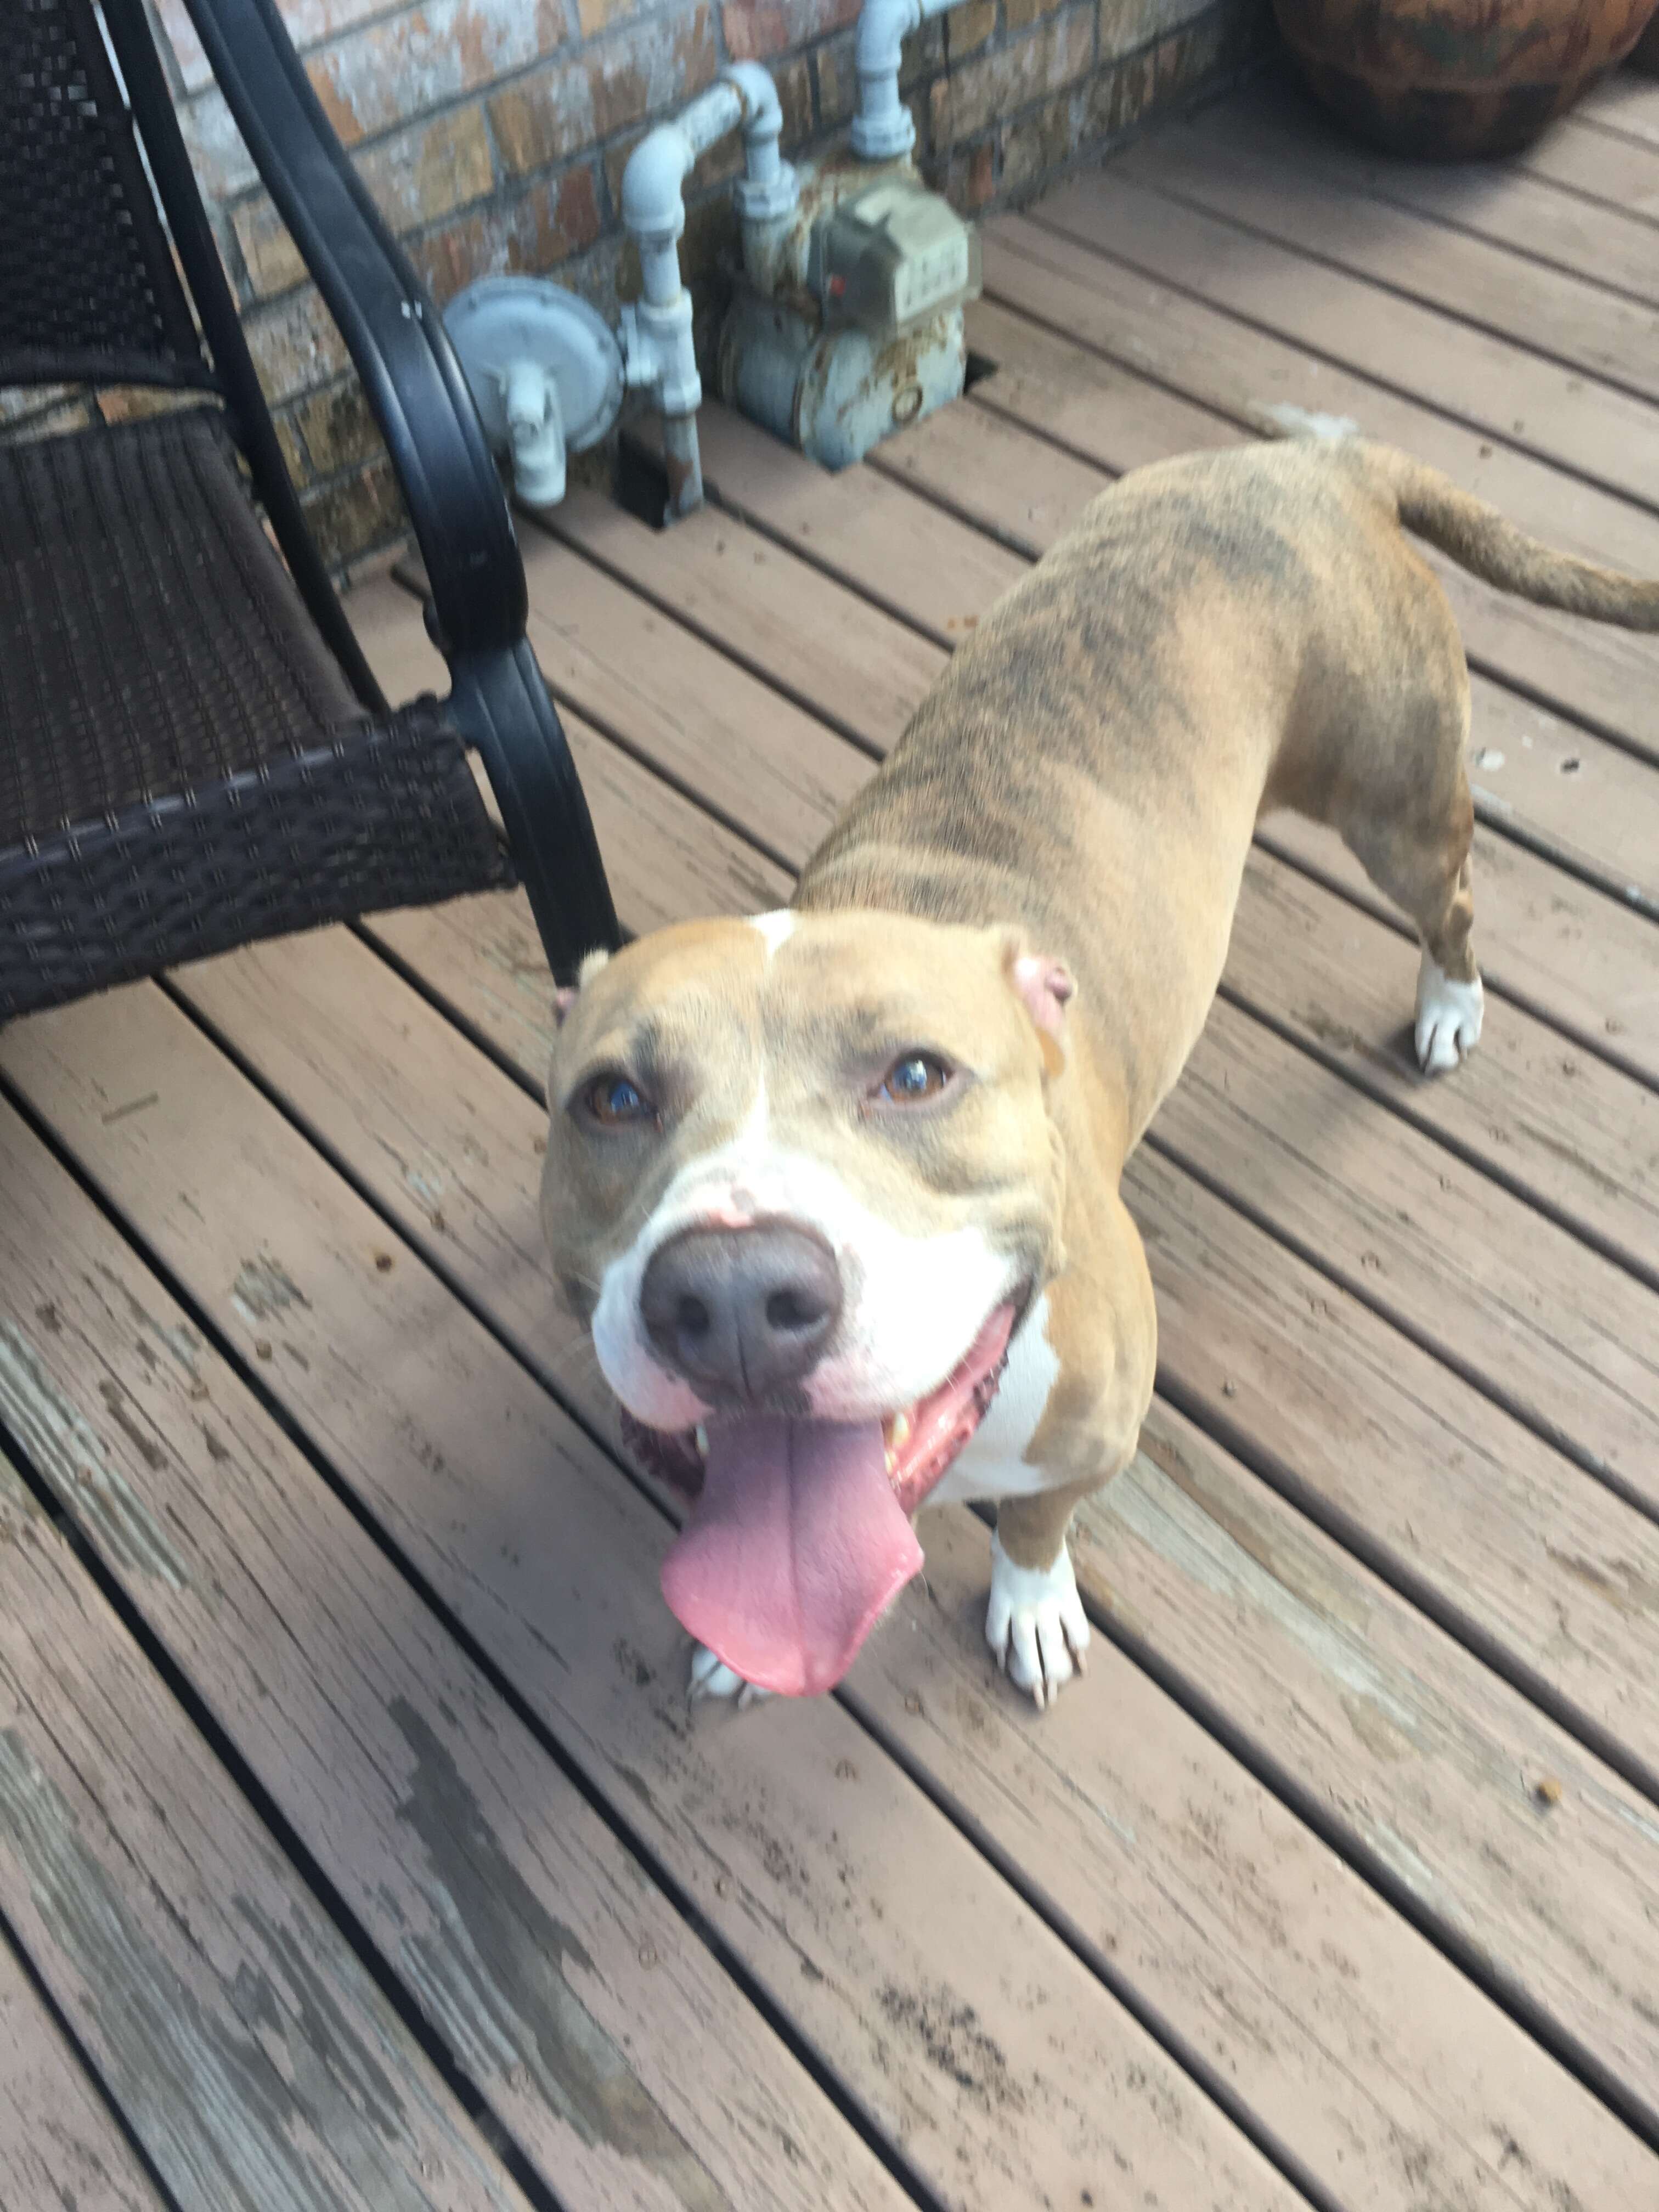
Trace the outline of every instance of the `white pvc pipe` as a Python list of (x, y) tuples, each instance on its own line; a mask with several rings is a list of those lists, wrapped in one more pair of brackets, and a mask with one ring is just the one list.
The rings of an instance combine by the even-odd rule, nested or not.
[(699, 155), (733, 128), (743, 127), (746, 175), (737, 189), (737, 203), (745, 226), (787, 216), (795, 207), (798, 189), (793, 171), (779, 158), (782, 117), (775, 86), (765, 69), (747, 62), (726, 68), (718, 81), (678, 116), (652, 131), (635, 149), (624, 171), (622, 196), (623, 226), (636, 242), (641, 264), (642, 300), (623, 310), (625, 367), (629, 383), (651, 389), (662, 411), (672, 486), (670, 514), (685, 513), (702, 501), (702, 481), (695, 418), (702, 394), (694, 349), (691, 305), (681, 283), (677, 243), (684, 228), (684, 182)]
[(624, 172), (622, 198), (624, 227), (635, 240), (640, 251), (645, 300), (654, 306), (670, 306), (681, 289), (676, 245), (684, 228), (684, 181), (701, 153), (744, 119), (744, 101), (737, 86), (721, 82), (710, 88), (678, 116), (653, 130), (632, 153)]
[(913, 149), (915, 136), (914, 122), (900, 98), (898, 82), (902, 40), (931, 16), (945, 12), (957, 0), (864, 0), (855, 33), (854, 61), (858, 83), (858, 104), (851, 134), (853, 149), (861, 160), (873, 162), (900, 159)]

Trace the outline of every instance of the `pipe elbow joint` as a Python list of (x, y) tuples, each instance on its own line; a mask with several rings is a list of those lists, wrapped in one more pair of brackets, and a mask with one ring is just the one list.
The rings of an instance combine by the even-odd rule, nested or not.
[(745, 224), (775, 221), (793, 214), (799, 200), (799, 185), (793, 166), (781, 160), (780, 147), (783, 118), (776, 87), (769, 73), (757, 63), (745, 62), (728, 65), (720, 73), (722, 83), (731, 86), (741, 104), (742, 132), (745, 155), (745, 175), (735, 186), (734, 197), (739, 216)]
[(684, 182), (696, 157), (689, 137), (676, 120), (653, 128), (635, 149), (623, 170), (622, 210), (624, 228), (643, 245), (672, 245), (684, 229)]
[(720, 79), (735, 88), (742, 103), (742, 131), (746, 144), (756, 138), (776, 140), (781, 136), (782, 117), (781, 103), (774, 80), (765, 68), (755, 61), (728, 64), (720, 72)]

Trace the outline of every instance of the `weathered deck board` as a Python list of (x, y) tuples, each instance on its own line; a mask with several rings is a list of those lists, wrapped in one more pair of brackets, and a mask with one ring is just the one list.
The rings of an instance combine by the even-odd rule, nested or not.
[(24, 2212), (167, 2212), (138, 2158), (90, 2086), (83, 2070), (9, 1945), (0, 1942), (0, 2204)]
[(1576, 112), (1577, 118), (1602, 128), (1614, 130), (1659, 149), (1659, 94), (1650, 74), (1628, 70), (1612, 73), (1590, 89)]
[[(313, 2212), (320, 2205), (367, 2212), (520, 2212), (524, 2203), (403, 2027), (125, 1634), (59, 1533), (8, 1465), (0, 1465), (0, 1905), (44, 1983), (76, 2028), (152, 2163), (185, 2212)], [(131, 1520), (128, 1532), (156, 1576), (171, 1572), (164, 1537)]]
[[(1123, 2194), (1216, 2212), (1291, 2206), (1287, 2188), (991, 1869), (833, 1702), (796, 1705), (699, 1730), (685, 1708), (684, 1640), (656, 1586), (670, 1526), (456, 1299), (412, 1255), (380, 1269), (386, 1229), (214, 1047), (153, 989), (136, 989), (45, 1018), (0, 1039), (0, 1064), (245, 1357), (270, 1344), (260, 1376), (606, 1797), (615, 1803), (859, 2101), (950, 2203), (1000, 2209), (1016, 2185), (1070, 2203), (1110, 2173)], [(276, 1316), (257, 1315), (237, 1288), (249, 1267), (294, 1286)], [(533, 1209), (533, 1152), (526, 1143), (514, 1185)], [(155, 1092), (154, 1109), (109, 1119), (111, 1106)]]
[[(988, 228), (983, 241), (987, 291), (995, 299), (1254, 430), (1273, 425), (1274, 408), (1322, 411), (1356, 422), (1364, 432), (1413, 452), (1496, 505), (1513, 520), (1570, 550), (1641, 574), (1656, 565), (1654, 517), (1349, 368), (1311, 357), (1292, 343), (1143, 274), (1117, 266), (1106, 254), (1025, 219), (1005, 218)], [(1520, 604), (1436, 561), (1472, 653), (1565, 711), (1659, 756), (1659, 727), (1653, 708), (1653, 642)]]
[[(564, 1389), (592, 1422), (609, 1427), (612, 1413), (577, 1333), (548, 1325), (546, 1285), (537, 1266), (534, 1202), (513, 1163), (540, 1116), (532, 1103), (501, 1078), (453, 1066), (464, 1051), (427, 1009), (386, 1007), (380, 1030), (366, 1028), (365, 1010), (374, 1003), (361, 949), (338, 939), (318, 939), (306, 961), (283, 958), (283, 947), (214, 964), (191, 981), (210, 1015), (254, 1059), (265, 1079), (364, 1176), (412, 1235), (428, 1238), (452, 1270), (532, 1358), (556, 1365)], [(1496, 1814), (1486, 1803), (1500, 1771), (1558, 1771), (1565, 1758), (1605, 1814), (1613, 1812), (1606, 1777), (1460, 1653), (1452, 1681), (1439, 1692), (1462, 1716), (1464, 1752), (1433, 1756), (1434, 1841), (1419, 1845), (1434, 1866), (1422, 1876), (1425, 1894), (1458, 1898), (1460, 1924), (1470, 1924), (1482, 1947), (1505, 1957), (1517, 1913), (1576, 1930), (1583, 1861), (1569, 1877), (1550, 1837), (1527, 1828), (1508, 1840), (1500, 1877), (1481, 1863), (1479, 1842)], [(1395, 1349), (1400, 1396), (1380, 1402), (1350, 1476), (1357, 1491), (1368, 1480), (1386, 1486), (1396, 1459), (1421, 1449), (1421, 1415), (1397, 1438), (1388, 1429), (1392, 1415), (1413, 1416), (1413, 1389), (1426, 1361)], [(1329, 1364), (1325, 1394), (1290, 1391), (1292, 1420), (1306, 1420), (1316, 1437), (1322, 1408), (1338, 1409), (1346, 1381), (1370, 1385), (1361, 1316), (1359, 1354), (1348, 1351), (1339, 1294), (1325, 1294), (1312, 1332)], [(1345, 1801), (1376, 1805), (1393, 1790), (1396, 1748), (1386, 1735), (1369, 1739), (1362, 1722), (1316, 1771), (1320, 1788), (1345, 1777)], [(1590, 1852), (1601, 1870), (1589, 1911), (1595, 1919), (1607, 1909), (1607, 1890), (1639, 1899), (1659, 1885), (1659, 1852), (1645, 1874), (1615, 1815), (1603, 1825)], [(1200, 2034), (1211, 1998), (1195, 2020), (1188, 2010), (1196, 1993), (1171, 1960), (1157, 1972), (1148, 1953), (1146, 1992)], [(1235, 1237), (1223, 1208), (1193, 1192), (1186, 1202), (1197, 1209), (1202, 1273), (1225, 1264)], [(1119, 1599), (1158, 1644), (1189, 1643), (1191, 1625), (1143, 1607), (1134, 1578), (1113, 1577)], [(1582, 1969), (1570, 1963), (1581, 1954), (1598, 1957), (1596, 1936), (1575, 1933), (1564, 1948), (1559, 1939), (1546, 1948), (1541, 1972), (1551, 1998)], [(1138, 1818), (1147, 1820), (1163, 1788), (1163, 1768), (1141, 1778), (1135, 1751), (1114, 1739), (1109, 1755), (1139, 1794)], [(1212, 1771), (1217, 1753), (1190, 1746), (1184, 1791), (1164, 1810), (1172, 1834), (1197, 1817), (1194, 1772)], [(1144, 1163), (1155, 1208), (1175, 1253), (1177, 1209), (1166, 1196), (1173, 1172), (1154, 1160)], [(1353, 1578), (1334, 1547), (1321, 1553), (1318, 1587), (1328, 1595)], [(906, 1640), (896, 1633), (882, 1639), (872, 1666), (908, 1665)], [(1308, 1690), (1277, 1720), (1279, 1739), (1305, 1724)], [(465, 977), (450, 970), (428, 978), (467, 1009)], [(1261, 1966), (1244, 1930), (1237, 1971), (1252, 1988)], [(1615, 2018), (1630, 2004), (1624, 1992), (1581, 1991)], [(1244, 1784), (1223, 1763), (1213, 1789), (1230, 1804)], [(1350, 1412), (1331, 1433), (1332, 1451), (1340, 1455), (1358, 1427)], [(1339, 1714), (1352, 1686), (1341, 1668), (1326, 1692)], [(1511, 1965), (1519, 1978), (1532, 1975), (1530, 1929)], [(1249, 1304), (1250, 1265), (1260, 1258), (1252, 1244), (1228, 1286), (1241, 1279)], [(1085, 1929), (1094, 1923), (1079, 1894), (1061, 1900)], [(1412, 1703), (1421, 1692), (1390, 1676), (1389, 1697)], [(1373, 1342), (1368, 1358), (1379, 1372), (1389, 1370), (1389, 1346)], [(960, 1644), (963, 1666), (976, 1659), (976, 1624)], [(1426, 1449), (1424, 1488), (1432, 1512), (1433, 1440)], [(1201, 1243), (1205, 1220), (1218, 1236), (1219, 1259)], [(930, 1727), (954, 1726), (929, 1698)], [(1235, 1348), (1237, 1324), (1218, 1338), (1221, 1350)], [(1157, 1741), (1183, 1733), (1170, 1716)], [(1565, 1635), (1597, 1633), (1587, 1616)], [(1413, 1500), (1407, 1495), (1395, 1509), (1408, 1522)], [(983, 1534), (975, 1540), (982, 1593)], [(625, 900), (629, 868), (618, 869), (617, 889)], [(1254, 2007), (1242, 1990), (1234, 1997), (1250, 2016)], [(1639, 1800), (1622, 1800), (1640, 1824)], [(1620, 1941), (1641, 1940), (1626, 1922)], [(1361, 1603), (1330, 1597), (1340, 1612)], [(1480, 1451), (1450, 1431), (1455, 1447)], [(1208, 1969), (1212, 1993), (1223, 1961)], [(1453, 1838), (1447, 1862), (1439, 1856), (1449, 1832)], [(948, 1632), (962, 1636), (959, 1610)], [(1261, 1663), (1269, 1669), (1279, 1662), (1271, 1650)], [(1293, 2142), (1304, 2139), (1281, 2119)], [(635, 863), (648, 872), (648, 853)], [(1272, 2097), (1264, 2076), (1260, 2096)]]
[[(1574, 373), (1571, 369), (1232, 222), (1193, 202), (1176, 202), (1143, 187), (1131, 162), (1084, 175), (1042, 203), (1038, 225), (1112, 254), (1322, 358), (1385, 384), (1560, 472), (1554, 506), (1603, 543), (1629, 546), (1638, 573), (1651, 572), (1659, 540), (1659, 421), (1651, 401)], [(1248, 208), (1250, 196), (1241, 183), (1237, 204)], [(1293, 189), (1285, 195), (1287, 222)]]
[(1650, 224), (1659, 225), (1659, 152), (1632, 143), (1627, 133), (1601, 131), (1583, 119), (1569, 117), (1527, 149), (1520, 159), (1522, 167), (1535, 175), (1627, 216), (1636, 216)]
[[(1650, 402), (1659, 398), (1659, 313), (1596, 285), (1373, 198), (1365, 186), (1364, 157), (1349, 155), (1308, 118), (1300, 103), (1258, 100), (1207, 109), (1200, 120), (1158, 133), (1113, 163), (1111, 172), (1406, 297), (1462, 324), (1480, 326), (1529, 356), (1544, 356)], [(1570, 409), (1584, 422), (1599, 416), (1605, 393), (1594, 381), (1583, 386), (1530, 368), (1516, 379), (1510, 363), (1498, 380), (1507, 408), (1527, 418), (1528, 441), (1534, 435), (1533, 401), (1547, 392), (1558, 420)], [(1363, 329), (1353, 338), (1368, 366), (1372, 357)], [(1419, 337), (1422, 325), (1413, 319), (1402, 338)], [(1526, 389), (1529, 375), (1544, 388), (1537, 396)]]
[(1574, 1052), (1549, 1024), (1510, 1004), (1496, 1007), (1476, 1053), (1449, 1083), (1425, 1084), (1416, 1065), (1407, 1018), (1418, 960), (1414, 948), (1362, 908), (1338, 902), (1297, 870), (1264, 853), (1249, 866), (1251, 893), (1237, 911), (1225, 986), (1255, 1012), (1293, 1033), (1299, 1043), (1449, 1146), (1655, 1285), (1659, 1284), (1659, 1095), (1592, 1055)]
[[(1261, 85), (1253, 88), (1249, 101), (1206, 112), (1230, 125), (1270, 114), (1297, 146), (1298, 155), (1345, 191), (1362, 193), (1382, 205), (1409, 211), (1507, 249), (1521, 278), (1529, 264), (1565, 270), (1583, 283), (1651, 307), (1659, 303), (1659, 269), (1648, 226), (1616, 209), (1589, 206), (1583, 199), (1528, 173), (1516, 163), (1445, 163), (1404, 161), (1373, 152), (1343, 132), (1295, 89)], [(1551, 334), (1571, 341), (1571, 331)]]
[[(387, 1959), (395, 1960), (431, 2025), (551, 2190), (584, 2203), (708, 2212), (763, 2202), (805, 2212), (828, 2201), (890, 2211), (908, 2201), (510, 1709), (104, 1219), (9, 1112), (0, 1109), (0, 1265), (30, 1323), (0, 1329), (0, 1413), (74, 1519)], [(270, 1339), (273, 1358), (289, 1358), (287, 1276), (257, 1257), (240, 1271), (232, 1297)], [(393, 1256), (383, 1243), (354, 1255), (365, 1274)]]

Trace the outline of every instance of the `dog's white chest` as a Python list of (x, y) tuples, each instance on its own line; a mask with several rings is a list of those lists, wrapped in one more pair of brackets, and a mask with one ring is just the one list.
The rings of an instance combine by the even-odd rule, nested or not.
[(983, 1422), (930, 1496), (929, 1503), (963, 1502), (1034, 1493), (1048, 1486), (1045, 1474), (1024, 1457), (1042, 1418), (1060, 1364), (1046, 1334), (1048, 1313), (1046, 1294), (1032, 1306), (1012, 1343), (1000, 1386)]

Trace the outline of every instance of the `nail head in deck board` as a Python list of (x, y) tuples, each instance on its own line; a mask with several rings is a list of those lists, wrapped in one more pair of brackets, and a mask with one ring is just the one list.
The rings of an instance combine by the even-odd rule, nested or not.
[[(830, 1700), (688, 1725), (683, 1636), (662, 1604), (656, 1576), (669, 1528), (458, 1302), (414, 1261), (383, 1277), (362, 1265), (382, 1224), (161, 994), (143, 987), (33, 1021), (0, 1040), (0, 1060), (124, 1212), (234, 1339), (241, 1328), (227, 1295), (247, 1243), (273, 1251), (310, 1302), (283, 1317), (307, 1362), (276, 1361), (265, 1379), (352, 1488), (737, 1951), (859, 2100), (951, 2203), (1001, 2212), (1014, 2188), (1069, 2201), (1109, 2170), (1122, 2197), (1213, 2212), (1291, 2212), (1292, 2193), (1037, 1918)], [(105, 1129), (95, 1113), (100, 1066), (155, 1083), (163, 1103), (156, 1115)], [(857, 1780), (831, 1796), (823, 1782), (846, 1759)], [(214, 1195), (235, 1190), (234, 1216)]]
[[(1518, 348), (1524, 377), (1537, 377), (1577, 418), (1589, 419), (1604, 395), (1595, 386), (1574, 389), (1571, 368), (1593, 380), (1605, 377), (1650, 401), (1659, 398), (1659, 314), (1611, 294), (1583, 276), (1565, 273), (1378, 201), (1364, 186), (1364, 163), (1286, 99), (1272, 104), (1254, 94), (1207, 110), (1201, 121), (1161, 132), (1113, 160), (1113, 173), (1267, 234), (1282, 246), (1324, 259), (1449, 316), (1455, 325), (1479, 325)], [(1495, 379), (1486, 398), (1529, 419), (1527, 398), (1505, 374)], [(1567, 384), (1543, 376), (1536, 358), (1541, 356), (1570, 364)], [(1459, 349), (1451, 332), (1443, 333), (1448, 356)]]
[[(371, 1936), (453, 2054), (550, 2185), (617, 2208), (855, 2205), (887, 2211), (906, 2200), (604, 1825), (222, 1361), (204, 1349), (188, 1370), (163, 1354), (182, 1317), (112, 1229), (9, 1111), (0, 1108), (0, 1255), (25, 1312), (48, 1304), (54, 1315), (26, 1379), (0, 1366), (0, 1420), (25, 1437), (33, 1458)], [(87, 1430), (71, 1401), (120, 1389), (131, 1417), (106, 1450), (126, 1457), (128, 1489), (152, 1523), (174, 1531), (178, 1570), (163, 1582), (109, 1546), (59, 1439)], [(189, 1389), (198, 1375), (210, 1383), (206, 1407)]]
[[(213, 1022), (252, 1054), (265, 1079), (329, 1142), (349, 1149), (357, 1131), (356, 1165), (372, 1176), (377, 1155), (387, 1154), (382, 1129), (410, 1128), (434, 1109), (488, 1155), (467, 1158), (468, 1203), (448, 1210), (462, 1243), (467, 1286), (531, 1355), (562, 1361), (565, 1347), (541, 1341), (538, 1287), (509, 1255), (509, 1279), (496, 1280), (489, 1255), (517, 1255), (534, 1235), (534, 1196), (514, 1172), (526, 1133), (540, 1117), (506, 1079), (469, 1062), (469, 1049), (428, 1010), (404, 1007), (402, 988), (383, 977), (378, 998), (393, 1000), (380, 1016), (371, 963), (361, 946), (339, 933), (317, 937), (303, 950), (277, 945), (210, 963), (185, 980)], [(1368, 1992), (1305, 1990), (1300, 1999), (1322, 2021), (1312, 2047), (1303, 2047), (1287, 2020), (1270, 2031), (1255, 2009), (1283, 1962), (1284, 1929), (1264, 1947), (1250, 1926), (1237, 1935), (1242, 1957), (1223, 1959), (1220, 1938), (1196, 1939), (1196, 1956), (1182, 1964), (1169, 1953), (1176, 1938), (1161, 1929), (1150, 1905), (1134, 1980), (1209, 2051), (1228, 2021), (1240, 2042), (1212, 2051), (1231, 2080), (1249, 2076), (1251, 2103), (1306, 2156), (1322, 2145), (1329, 2159), (1338, 2138), (1302, 2110), (1311, 2079), (1328, 2079), (1329, 2127), (1355, 2095), (1349, 2069), (1357, 2051), (1409, 2049), (1414, 2008), (1443, 1969), (1425, 1952), (1420, 1967), (1395, 1962), (1390, 1985), (1400, 1992), (1400, 2011), (1378, 2019), (1367, 2011)], [(1124, 1789), (1135, 1784), (1152, 1891), (1167, 1897), (1176, 1877), (1165, 1861), (1194, 1828), (1207, 1834), (1243, 1794), (1256, 1826), (1283, 1820), (1246, 1778), (1177, 1715), (1165, 1714), (1146, 1741), (1124, 1740), (1115, 1729), (1105, 1755)], [(1417, 2161), (1430, 2159), (1477, 2175), (1487, 2170), (1487, 2142), (1479, 2127), (1460, 2136), (1449, 2114), (1463, 2112), (1460, 2100), (1443, 2094), (1457, 2063), (1449, 2052), (1424, 2058), (1416, 2094), (1395, 2082), (1395, 2069), (1410, 2077), (1413, 2061), (1392, 2058), (1385, 2107), (1395, 2094), (1427, 2100), (1414, 2119)], [(1550, 2166), (1537, 2127), (1565, 2099), (1561, 2144), (1577, 2144), (1580, 2166), (1595, 2142), (1619, 2166), (1620, 2131), (1607, 2127), (1550, 2066), (1522, 2056), (1514, 2060), (1516, 2081), (1535, 2063), (1544, 2068), (1503, 2127), (1507, 2135), (1528, 2136), (1536, 2167)], [(1016, 1740), (1006, 1696), (978, 1653), (980, 1623), (958, 1609), (941, 1632)], [(609, 1398), (578, 1344), (566, 1380), (585, 1414), (609, 1427)], [(896, 1629), (873, 1647), (871, 1664), (914, 1692), (910, 1639)], [(914, 1705), (931, 1732), (956, 1729), (954, 1711), (929, 1680)], [(1055, 1899), (1091, 1937), (1105, 1899), (1074, 1889)], [(1188, 1772), (1178, 1789), (1167, 1785), (1164, 1751), (1172, 1735), (1189, 1736)], [(1387, 2169), (1398, 2150), (1397, 2131), (1379, 2115), (1371, 2155)], [(1199, 1869), (1197, 1897), (1179, 1903), (1175, 1918), (1183, 1932), (1210, 1910)], [(984, 1534), (970, 1523), (963, 1540), (975, 1556), (979, 1603), (982, 1605)], [(1446, 2004), (1452, 2015), (1473, 2024), (1485, 2016), (1484, 2003), (1468, 1994)], [(422, 1158), (441, 1160), (447, 1146), (429, 1119), (422, 1125)], [(1060, 1826), (1075, 1818), (1075, 1796), (1058, 1790), (1051, 1817)], [(925, 1616), (939, 1594), (929, 1538), (928, 1597), (917, 1601)], [(1111, 1680), (1103, 1689), (1093, 1668), (1085, 1697), (1119, 1703)], [(1248, 1863), (1228, 1876), (1253, 1893), (1259, 1879)], [(1502, 2047), (1514, 2032), (1493, 2019), (1484, 2032)], [(1369, 1938), (1351, 1932), (1343, 1957), (1364, 1942), (1387, 1943), (1374, 1928)], [(1471, 2082), (1469, 2110), (1498, 2093)], [(1341, 2139), (1352, 2147), (1361, 2122), (1348, 2111)], [(1263, 2047), (1263, 2039), (1290, 2070), (1281, 2081)], [(426, 1104), (452, 1097), (469, 1101), (468, 1112)], [(1423, 2137), (1443, 2127), (1449, 2139), (1425, 2149)], [(379, 1194), (395, 1206), (396, 1185), (381, 1177)], [(998, 1826), (994, 1803), (974, 1810)], [(470, 1224), (487, 1222), (487, 1206), (497, 1210), (493, 1229)], [(1477, 2039), (1471, 2045), (1490, 2057), (1492, 2044)], [(1556, 1757), (1555, 1741), (1547, 1737), (1546, 1759)], [(943, 1781), (958, 1796), (957, 1783), (947, 1771)], [(1416, 1940), (1395, 1931), (1409, 1953)], [(1557, 2167), (1573, 2161), (1558, 2148)], [(1073, 1709), (1080, 1717), (1088, 1710), (1080, 1697)], [(1105, 1654), (1109, 1675), (1121, 1664)]]
[(0, 1464), (0, 1906), (165, 2183), (188, 2212), (521, 2212), (523, 2203), (407, 2033), (138, 1653), (60, 1534), (8, 1466)]
[[(1018, 218), (1002, 218), (987, 228), (982, 239), (987, 290), (998, 303), (1025, 313), (1200, 404), (1263, 431), (1272, 427), (1273, 406), (1316, 410), (1356, 421), (1364, 433), (1414, 453), (1560, 549), (1642, 574), (1659, 566), (1653, 518), (1423, 405), (1136, 272), (1051, 230)], [(1650, 641), (1516, 602), (1437, 559), (1431, 562), (1446, 586), (1469, 650), (1557, 703), (1659, 757), (1659, 729), (1653, 716), (1654, 649)]]
[(16, 2212), (166, 2212), (163, 2202), (9, 1945), (0, 1940), (0, 2203)]

